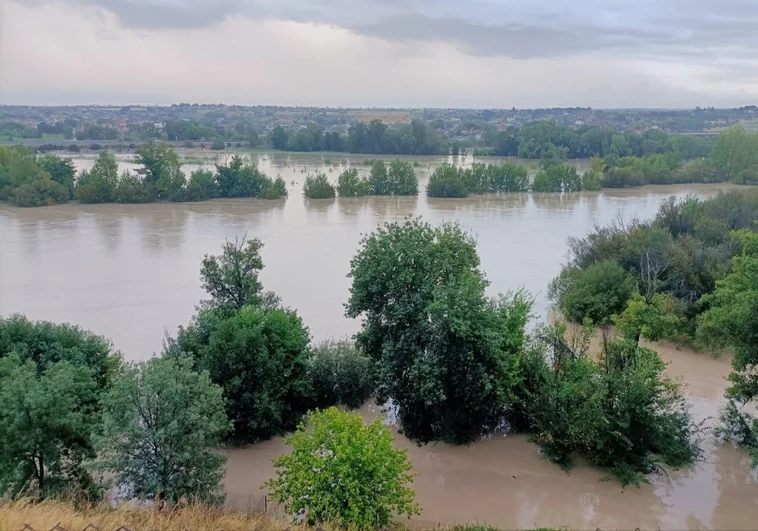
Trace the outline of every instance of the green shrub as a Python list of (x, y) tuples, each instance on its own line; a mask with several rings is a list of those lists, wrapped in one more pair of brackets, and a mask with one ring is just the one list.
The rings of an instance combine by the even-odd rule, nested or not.
[(529, 191), (529, 179), (527, 169), (523, 166), (510, 163), (504, 163), (502, 164), (493, 164), (487, 165), (486, 171), (487, 187), (486, 192), (497, 193), (524, 192)]
[(758, 185), (758, 165), (754, 165), (740, 171), (736, 175), (731, 181), (737, 184)]
[(366, 400), (373, 395), (376, 386), (374, 369), (371, 359), (360, 351), (353, 341), (346, 339), (341, 340), (327, 340), (313, 348), (309, 360), (308, 371), (312, 382), (315, 405), (320, 408), (328, 407), (334, 405), (343, 405), (353, 409), (361, 407)]
[(339, 175), (337, 185), (337, 191), (340, 197), (358, 197), (367, 195), (370, 191), (370, 185), (367, 179), (360, 177), (357, 169), (353, 168), (344, 171)]
[(286, 198), (288, 196), (288, 192), (285, 181), (279, 176), (274, 181), (268, 180), (263, 186), (261, 194), (261, 198), (271, 200)]
[(585, 269), (568, 268), (562, 271), (559, 277), (552, 281), (549, 290), (549, 297), (556, 302), (563, 315), (573, 321), (580, 323), (589, 318), (593, 323), (602, 324), (608, 323), (612, 315), (622, 313), (636, 288), (633, 277), (620, 265), (613, 261), (596, 262)]
[(63, 185), (50, 179), (42, 178), (32, 180), (21, 185), (13, 190), (10, 197), (10, 202), (15, 205), (21, 207), (36, 207), (67, 203), (69, 200), (69, 190)]
[(218, 184), (212, 171), (200, 169), (191, 173), (187, 186), (184, 193), (184, 201), (202, 201), (215, 198), (219, 196)]
[(699, 160), (685, 165), (672, 175), (672, 182), (679, 183), (709, 183), (722, 182), (727, 179), (720, 175), (718, 171), (708, 162), (703, 160)]
[(334, 186), (329, 181), (326, 175), (322, 173), (318, 173), (314, 176), (308, 176), (305, 181), (303, 188), (303, 193), (306, 198), (313, 199), (330, 199), (336, 197), (336, 191)]
[(544, 168), (537, 173), (532, 184), (532, 190), (535, 192), (577, 192), (582, 190), (582, 180), (577, 171), (574, 167), (562, 164), (553, 163)]
[(221, 151), (226, 149), (226, 145), (223, 140), (219, 139), (215, 139), (212, 144), (210, 149), (212, 150)]
[(430, 177), (427, 186), (427, 196), (438, 198), (464, 198), (468, 196), (468, 192), (464, 183), (462, 175), (463, 171), (458, 167), (448, 163), (444, 163), (436, 168)]
[(155, 200), (155, 193), (140, 176), (131, 174), (125, 172), (120, 178), (116, 188), (115, 197), (116, 202), (131, 204), (151, 202)]
[(339, 412), (335, 407), (324, 411), (311, 412), (308, 416), (307, 424), (301, 424), (294, 435), (285, 438), (286, 444), (292, 447), (292, 453), (275, 458), (276, 477), (266, 483), (274, 500), (285, 504), (288, 514), (305, 514), (309, 525), (328, 523), (340, 528), (355, 530), (368, 530), (387, 527), (394, 516), (419, 514), (419, 509), (415, 502), (415, 493), (407, 485), (413, 481), (412, 466), (407, 457), (407, 451), (392, 448), (392, 433), (378, 418), (371, 424), (366, 426), (359, 415)]
[(637, 170), (629, 167), (614, 167), (606, 169), (601, 181), (603, 188), (620, 188), (641, 186), (645, 184), (645, 180), (643, 174)]

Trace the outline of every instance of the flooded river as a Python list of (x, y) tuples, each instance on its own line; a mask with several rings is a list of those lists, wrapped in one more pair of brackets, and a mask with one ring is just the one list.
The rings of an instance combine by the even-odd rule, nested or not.
[[(228, 200), (189, 204), (116, 205), (67, 205), (35, 209), (18, 209), (0, 203), (0, 316), (20, 311), (31, 318), (73, 322), (109, 337), (129, 360), (146, 359), (160, 350), (162, 336), (188, 321), (202, 295), (198, 270), (204, 253), (218, 253), (225, 238), (248, 234), (265, 241), (263, 286), (280, 294), (283, 303), (299, 311), (315, 340), (354, 333), (360, 324), (343, 316), (350, 281), (345, 277), (361, 236), (379, 224), (418, 215), (434, 224), (453, 219), (478, 237), (478, 250), (493, 293), (525, 287), (537, 297), (535, 313), (544, 319), (547, 307), (544, 295), (549, 281), (559, 272), (569, 236), (583, 236), (595, 223), (604, 224), (619, 216), (650, 218), (665, 198), (693, 193), (708, 198), (729, 185), (691, 185), (563, 195), (520, 194), (449, 200), (419, 198), (370, 198), (306, 201), (300, 191), (307, 171), (319, 169), (335, 180), (343, 165), (326, 163), (321, 155), (255, 155), (261, 168), (271, 176), (281, 175), (288, 182), (290, 197), (286, 201)], [(601, 482), (603, 473), (582, 464), (568, 474), (540, 458), (536, 448), (520, 436), (492, 439), (466, 447), (414, 446), (400, 436), (397, 443), (408, 449), (418, 475), (415, 486), (424, 521), (485, 522), (503, 527), (566, 526), (577, 528), (755, 529), (758, 524), (758, 487), (743, 452), (707, 441), (705, 460), (692, 470), (658, 479), (651, 485), (623, 490), (615, 482)], [(716, 416), (729, 363), (666, 347), (656, 347), (671, 364), (669, 370), (686, 382), (697, 417)], [(260, 485), (271, 476), (270, 458), (284, 451), (281, 440), (276, 440), (230, 452), (227, 483), (230, 500), (260, 495)], [(417, 169), (423, 190), (430, 169), (441, 160), (419, 157)], [(79, 168), (92, 164), (90, 159), (78, 159)], [(362, 157), (347, 157), (352, 164), (362, 162)]]

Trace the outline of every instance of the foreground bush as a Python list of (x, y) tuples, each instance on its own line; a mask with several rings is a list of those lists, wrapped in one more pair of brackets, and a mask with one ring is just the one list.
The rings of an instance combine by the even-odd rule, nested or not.
[(308, 176), (305, 181), (303, 188), (303, 194), (306, 198), (313, 199), (333, 199), (336, 195), (336, 191), (334, 186), (329, 181), (326, 175), (322, 173), (319, 173), (314, 176)]
[(677, 383), (664, 375), (665, 364), (654, 351), (638, 347), (629, 341), (610, 342), (606, 344), (601, 361), (597, 361), (581, 353), (575, 360), (569, 354), (557, 355), (557, 349), (547, 356), (552, 364), (542, 363), (533, 374), (534, 383), (532, 391), (526, 399), (528, 423), (535, 442), (541, 446), (546, 457), (564, 467), (572, 467), (574, 455), (581, 455), (591, 463), (610, 470), (623, 485), (638, 484), (649, 474), (659, 472), (662, 466), (681, 467), (690, 464), (701, 454), (695, 439), (697, 429), (693, 427), (686, 402)]
[(326, 522), (342, 528), (367, 530), (387, 526), (393, 516), (412, 515), (420, 512), (415, 500), (415, 492), (408, 486), (413, 480), (412, 467), (407, 458), (407, 451), (392, 448), (393, 436), (377, 417), (371, 425), (364, 425), (360, 415), (339, 412), (335, 407), (324, 411), (316, 411), (309, 414), (306, 424), (301, 424), (294, 435), (285, 438), (285, 443), (292, 447), (292, 453), (275, 458), (276, 476), (267, 483), (273, 499), (286, 505), (289, 514), (305, 513), (309, 524)]
[(371, 359), (360, 351), (353, 341), (346, 339), (340, 340), (327, 340), (315, 346), (312, 351), (308, 361), (308, 372), (312, 382), (314, 398), (317, 407), (321, 408), (336, 405), (343, 405), (353, 409), (360, 408), (367, 399), (373, 395), (376, 386), (374, 369)]

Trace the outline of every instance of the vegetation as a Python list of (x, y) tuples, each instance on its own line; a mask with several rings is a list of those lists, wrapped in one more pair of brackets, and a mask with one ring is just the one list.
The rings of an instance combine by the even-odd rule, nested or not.
[(46, 322), (32, 322), (20, 315), (0, 319), (0, 449), (0, 492), (11, 497), (26, 497), (41, 498), (68, 493), (90, 497), (99, 495), (92, 478), (84, 463), (94, 457), (95, 450), (91, 435), (99, 420), (99, 396), (112, 385), (119, 372), (120, 358), (105, 339), (70, 325), (57, 325)]
[(378, 398), (385, 400), (391, 397), (398, 410), (404, 431), (410, 438), (422, 441), (441, 440), (458, 443), (468, 442), (494, 429), (502, 422), (513, 399), (512, 386), (518, 378), (518, 353), (524, 340), (524, 328), (530, 308), (529, 302), (519, 294), (493, 300), (485, 299), (484, 292), (487, 283), (479, 269), (479, 260), (473, 239), (454, 224), (435, 228), (418, 220), (408, 220), (403, 223), (386, 224), (362, 240), (358, 253), (351, 263), (352, 285), (347, 310), (348, 317), (363, 317), (363, 327), (357, 338), (358, 344), (378, 365)]
[(303, 188), (303, 194), (306, 198), (313, 199), (332, 199), (336, 197), (336, 189), (329, 181), (327, 176), (322, 173), (318, 173), (314, 176), (308, 176), (305, 181)]
[(342, 172), (338, 178), (337, 191), (340, 197), (359, 197), (367, 195), (371, 192), (371, 188), (367, 179), (360, 176), (357, 169), (351, 168)]
[(678, 384), (663, 374), (665, 365), (655, 351), (637, 347), (633, 342), (604, 340), (602, 355), (598, 361), (582, 349), (577, 353), (559, 348), (563, 329), (550, 332), (556, 340), (546, 340), (554, 345), (554, 349), (543, 343), (525, 364), (529, 373), (522, 394), (527, 425), (547, 458), (567, 468), (572, 466), (574, 455), (581, 455), (591, 463), (610, 470), (624, 486), (630, 483), (638, 484), (649, 474), (659, 471), (661, 466), (679, 467), (691, 464), (700, 454), (696, 439), (697, 427), (693, 426)]
[(285, 442), (292, 447), (292, 453), (275, 458), (276, 476), (267, 483), (273, 499), (285, 503), (289, 514), (305, 514), (310, 525), (327, 522), (340, 528), (365, 530), (386, 527), (393, 516), (412, 515), (420, 512), (415, 502), (415, 492), (407, 486), (413, 479), (412, 466), (407, 459), (406, 451), (392, 448), (392, 433), (377, 419), (367, 427), (358, 415), (340, 412), (335, 408), (309, 413), (307, 424), (300, 424), (294, 435), (285, 438)]
[[(663, 336), (644, 323), (653, 316), (659, 326), (661, 320), (670, 322), (661, 329), (674, 334), (672, 339), (703, 344), (696, 335), (697, 318), (709, 305), (707, 296), (715, 291), (716, 283), (730, 271), (732, 258), (740, 253), (741, 242), (730, 237), (730, 231), (743, 229), (756, 232), (754, 220), (758, 219), (758, 191), (726, 192), (706, 201), (691, 197), (676, 202), (673, 198), (662, 205), (655, 219), (648, 222), (617, 222), (605, 227), (597, 227), (583, 239), (569, 239), (569, 260), (557, 280), (553, 282), (550, 292), (559, 309), (571, 319), (581, 321), (587, 317), (597, 324), (610, 323), (614, 314), (623, 315), (628, 305), (632, 306), (623, 318), (627, 321), (633, 313), (641, 334), (649, 333), (659, 339)], [(633, 280), (622, 281), (621, 269)], [(630, 281), (637, 286), (630, 292), (626, 291)], [(633, 297), (636, 292), (642, 299)]]
[(582, 179), (575, 168), (569, 165), (553, 163), (546, 166), (538, 172), (533, 181), (532, 186), (532, 191), (537, 192), (578, 192), (582, 190)]
[(313, 347), (308, 362), (308, 374), (310, 375), (314, 401), (316, 407), (323, 408), (333, 405), (343, 405), (352, 409), (360, 408), (374, 393), (376, 388), (376, 377), (372, 360), (367, 356), (349, 339), (327, 340)]
[(207, 373), (193, 372), (191, 360), (179, 357), (163, 357), (128, 367), (103, 399), (103, 416), (98, 448), (98, 468), (114, 474), (117, 482), (127, 495), (138, 499), (164, 501), (173, 504), (183, 499), (189, 502), (217, 503), (222, 500), (221, 483), (224, 470), (225, 456), (211, 450), (228, 428), (221, 391), (219, 387), (211, 383)]
[(371, 191), (369, 195), (375, 195), (384, 196), (388, 195), (409, 196), (414, 196), (418, 194), (418, 179), (413, 165), (409, 162), (396, 159), (390, 163), (389, 167), (381, 160), (373, 160), (368, 182)]

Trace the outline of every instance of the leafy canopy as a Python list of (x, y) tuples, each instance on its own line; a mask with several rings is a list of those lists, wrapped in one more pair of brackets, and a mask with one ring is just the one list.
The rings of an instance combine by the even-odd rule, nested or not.
[(413, 480), (412, 467), (407, 458), (406, 450), (392, 449), (392, 434), (377, 417), (371, 425), (364, 425), (360, 415), (339, 412), (335, 407), (322, 411), (310, 412), (306, 425), (301, 423), (294, 435), (285, 438), (286, 444), (292, 447), (292, 453), (275, 458), (276, 476), (267, 483), (273, 499), (285, 503), (289, 513), (296, 514), (304, 511), (310, 524), (326, 522), (341, 528), (354, 529), (373, 529), (388, 526), (393, 515), (408, 515), (419, 514), (413, 490), (407, 486)]

